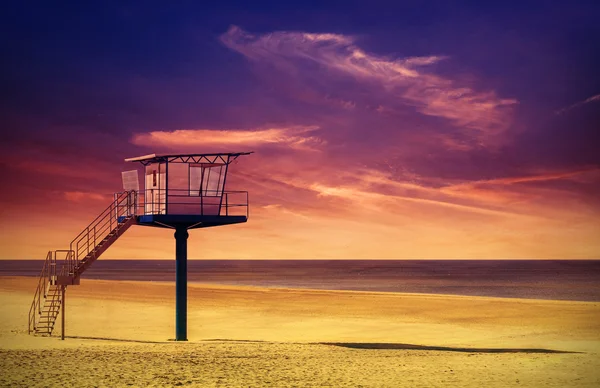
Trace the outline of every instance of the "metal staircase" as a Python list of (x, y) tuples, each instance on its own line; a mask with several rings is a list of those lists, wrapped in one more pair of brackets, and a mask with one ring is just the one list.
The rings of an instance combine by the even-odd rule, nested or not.
[(29, 314), (28, 330), (30, 334), (51, 335), (62, 307), (63, 328), (64, 330), (64, 314), (65, 292), (67, 285), (80, 285), (80, 275), (132, 225), (136, 223), (137, 194), (136, 190), (116, 194), (112, 203), (72, 241), (68, 250), (49, 251), (43, 266)]

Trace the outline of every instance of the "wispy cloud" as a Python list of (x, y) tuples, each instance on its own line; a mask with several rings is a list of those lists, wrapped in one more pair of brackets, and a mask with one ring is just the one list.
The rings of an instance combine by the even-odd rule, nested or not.
[(570, 180), (580, 175), (588, 173), (595, 173), (600, 171), (597, 167), (589, 167), (591, 168), (580, 169), (569, 171), (555, 171), (523, 176), (509, 177), (493, 179), (472, 181), (467, 183), (451, 186), (452, 189), (489, 185), (510, 185), (522, 183), (542, 182), (547, 181), (562, 180), (566, 179)]
[(218, 148), (223, 147), (240, 146), (280, 145), (299, 150), (315, 150), (320, 146), (324, 145), (325, 141), (313, 134), (319, 128), (315, 126), (293, 126), (289, 127), (264, 128), (247, 130), (229, 129), (225, 130), (203, 129), (191, 129), (168, 131), (156, 131), (135, 134), (131, 140), (133, 144), (142, 146), (155, 147), (161, 147), (171, 149), (178, 149), (190, 147), (211, 147)]
[(600, 94), (599, 94), (592, 96), (584, 100), (571, 105), (556, 111), (555, 114), (558, 115), (562, 114), (577, 107), (596, 101), (600, 101)]
[(79, 202), (100, 201), (105, 201), (110, 197), (108, 196), (92, 192), (72, 191), (68, 191), (63, 193), (66, 200), (72, 202)]
[[(319, 196), (332, 197), (338, 197), (359, 204), (361, 208), (370, 208), (375, 210), (393, 212), (397, 211), (397, 205), (401, 202), (445, 208), (454, 210), (463, 214), (468, 213), (490, 216), (514, 217), (523, 215), (500, 209), (495, 209), (478, 205), (456, 203), (450, 196), (445, 199), (438, 199), (426, 198), (415, 195), (385, 194), (372, 191), (367, 191), (352, 187), (332, 187), (315, 184), (310, 188), (317, 192)], [(436, 193), (441, 194), (441, 192)]]
[(316, 64), (327, 70), (343, 76), (350, 76), (359, 81), (379, 87), (403, 105), (413, 106), (421, 114), (447, 119), (457, 127), (465, 130), (481, 143), (504, 132), (511, 125), (511, 106), (518, 102), (514, 99), (501, 98), (493, 91), (479, 92), (468, 86), (434, 73), (430, 66), (443, 61), (447, 57), (436, 55), (421, 57), (412, 57), (393, 59), (369, 53), (357, 46), (353, 37), (337, 34), (314, 34), (302, 32), (277, 32), (261, 35), (252, 35), (233, 25), (226, 33), (221, 36), (221, 41), (228, 47), (255, 61), (269, 63), (290, 74), (295, 75)]
[[(309, 188), (321, 198), (339, 198), (353, 203), (353, 208), (371, 209), (374, 214), (414, 211), (407, 208), (408, 204), (425, 205), (429, 208), (450, 209), (463, 214), (474, 214), (507, 217), (517, 219), (525, 217), (539, 219), (544, 218), (539, 210), (547, 205), (548, 200), (558, 196), (564, 199), (573, 195), (558, 189), (549, 188), (545, 183), (554, 181), (571, 182), (580, 182), (580, 177), (590, 174), (596, 175), (600, 171), (596, 167), (573, 171), (549, 172), (529, 175), (459, 183), (444, 184), (438, 181), (425, 184), (412, 181), (394, 179), (390, 175), (377, 170), (367, 169), (352, 171), (340, 171), (333, 180), (328, 172), (320, 178), (317, 176), (288, 178), (289, 184), (301, 188)], [(343, 213), (348, 209), (345, 204), (331, 203), (326, 205), (338, 207), (338, 212)]]

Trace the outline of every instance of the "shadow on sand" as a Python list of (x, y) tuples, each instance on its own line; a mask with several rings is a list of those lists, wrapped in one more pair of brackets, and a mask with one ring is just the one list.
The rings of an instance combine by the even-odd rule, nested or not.
[[(423, 350), (442, 351), (472, 353), (534, 353), (557, 354), (565, 354), (582, 353), (582, 352), (554, 350), (553, 349), (531, 348), (477, 348), (457, 347), (435, 346), (395, 343), (357, 343), (335, 342), (318, 342), (309, 344), (314, 345), (319, 345), (334, 346), (355, 349), (382, 350)], [(127, 339), (100, 337), (74, 336), (67, 336), (64, 338), (75, 339), (109, 341), (153, 344), (160, 344), (171, 343), (175, 340), (158, 341)], [(228, 342), (251, 343), (284, 343), (282, 342), (276, 342), (256, 340), (222, 339), (205, 339), (200, 342)]]
[(455, 347), (435, 346), (395, 343), (349, 343), (327, 342), (322, 342), (318, 344), (325, 345), (342, 347), (354, 349), (397, 350), (423, 350), (446, 351), (455, 352), (478, 353), (563, 353), (581, 353), (579, 352), (554, 350), (550, 349), (528, 348), (475, 348)]
[(153, 341), (147, 340), (125, 339), (118, 338), (100, 337), (77, 336), (65, 336), (66, 339), (77, 339), (92, 340), (123, 342), (141, 343), (150, 344), (163, 344), (169, 342), (167, 341)]

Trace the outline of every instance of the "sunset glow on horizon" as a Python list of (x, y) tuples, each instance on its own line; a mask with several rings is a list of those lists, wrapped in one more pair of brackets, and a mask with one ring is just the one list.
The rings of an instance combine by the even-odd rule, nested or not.
[[(596, 75), (600, 60), (594, 40), (580, 38), (600, 33), (592, 14), (599, 6), (577, 7), (554, 1), (543, 9), (533, 7), (450, 10), (441, 5), (427, 15), (403, 5), (388, 11), (395, 17), (366, 13), (362, 23), (359, 10), (347, 10), (351, 18), (326, 7), (289, 16), (278, 8), (229, 13), (227, 9), (188, 9), (166, 6), (161, 11), (117, 4), (98, 13), (90, 5), (64, 12), (79, 16), (46, 34), (45, 10), (15, 12), (14, 28), (24, 31), (21, 18), (38, 26), (31, 34), (18, 34), (7, 46), (8, 64), (0, 160), (8, 178), (2, 190), (0, 259), (43, 259), (49, 250), (67, 248), (71, 240), (110, 203), (113, 193), (121, 190), (121, 171), (139, 168), (123, 159), (151, 153), (255, 152), (232, 163), (225, 189), (249, 191), (251, 216), (246, 224), (190, 231), (188, 258), (194, 259), (600, 259), (600, 77)], [(173, 231), (134, 226), (108, 250), (101, 259), (172, 259), (174, 254)], [(261, 12), (277, 14), (268, 22), (258, 16)]]

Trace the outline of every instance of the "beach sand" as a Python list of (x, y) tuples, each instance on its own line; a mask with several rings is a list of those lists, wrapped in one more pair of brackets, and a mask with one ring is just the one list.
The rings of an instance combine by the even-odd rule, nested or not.
[(0, 386), (192, 386), (332, 386), (431, 387), (436, 386), (487, 387), (600, 387), (600, 303), (512, 299), (435, 295), (260, 288), (189, 284), (188, 342), (174, 342), (174, 283), (85, 280), (67, 289), (66, 340), (60, 341), (60, 319), (52, 338), (27, 335), (27, 318), (37, 279), (21, 277), (1, 277), (0, 282), (0, 302), (2, 306), (0, 325)]

